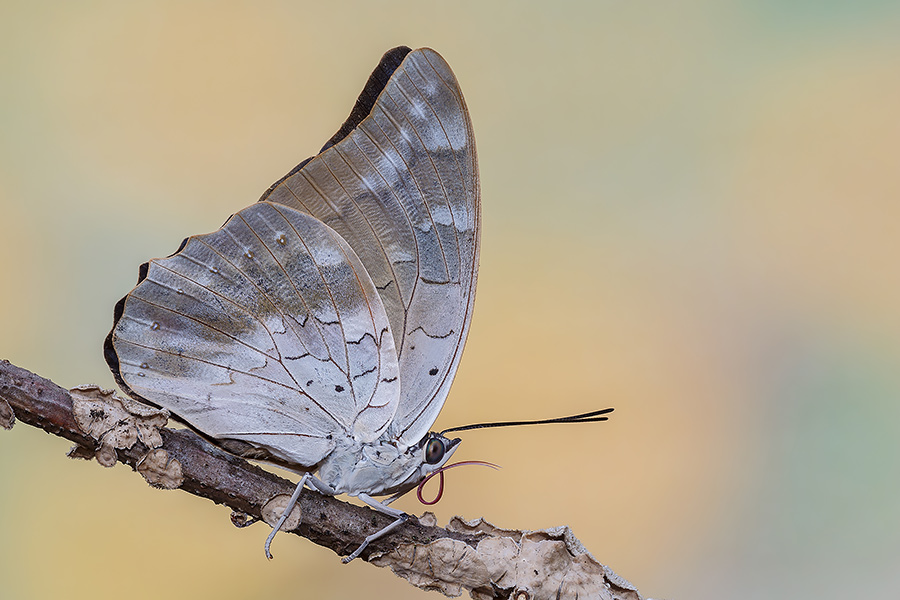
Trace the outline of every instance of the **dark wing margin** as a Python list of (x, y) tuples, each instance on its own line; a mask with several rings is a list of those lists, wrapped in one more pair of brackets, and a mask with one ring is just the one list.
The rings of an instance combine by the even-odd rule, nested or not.
[[(395, 71), (412, 50), (405, 46), (399, 46), (386, 52), (382, 57), (379, 63), (370, 75), (349, 116), (338, 130), (320, 150), (320, 153), (341, 141), (369, 115), (379, 96)], [(265, 201), (275, 188), (279, 186), (282, 182), (302, 169), (313, 157), (304, 160), (284, 176), (271, 185), (269, 189), (261, 196), (260, 201)]]
[(338, 143), (360, 124), (369, 115), (379, 96), (387, 84), (390, 78), (406, 57), (412, 50), (405, 46), (399, 46), (388, 51), (383, 55), (379, 63), (370, 76), (363, 90), (357, 100), (349, 116), (336, 133), (322, 148), (321, 152)]

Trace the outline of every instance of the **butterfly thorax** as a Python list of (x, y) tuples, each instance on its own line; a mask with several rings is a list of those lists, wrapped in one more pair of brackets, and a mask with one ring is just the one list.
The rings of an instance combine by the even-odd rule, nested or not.
[[(459, 440), (448, 440), (437, 434), (431, 433), (419, 443), (409, 447), (400, 447), (395, 440), (384, 436), (370, 443), (360, 443), (348, 437), (341, 441), (321, 464), (317, 476), (338, 494), (356, 495), (363, 493), (370, 495), (386, 495), (407, 491), (413, 488), (426, 476), (447, 462)], [(433, 464), (426, 461), (426, 446), (429, 440), (440, 440), (446, 449), (441, 455), (440, 460)]]

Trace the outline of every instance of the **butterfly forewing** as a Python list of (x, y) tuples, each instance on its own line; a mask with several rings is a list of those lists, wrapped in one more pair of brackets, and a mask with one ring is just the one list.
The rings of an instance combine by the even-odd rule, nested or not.
[(348, 434), (363, 442), (375, 440), (389, 425), (399, 401), (398, 362), (386, 312), (371, 279), (351, 247), (334, 231), (313, 217), (280, 205), (258, 203), (237, 213), (217, 232), (190, 238), (179, 252), (170, 257), (151, 261), (144, 277), (127, 298), (110, 337), (115, 372), (132, 393), (168, 409), (211, 438), (239, 440), (267, 450), (274, 457), (297, 465), (312, 466), (334, 449), (334, 434)]
[(480, 206), (476, 153), (470, 118), (457, 82), (447, 63), (434, 51), (423, 49), (410, 52), (390, 76), (367, 115), (352, 130), (271, 189), (263, 199), (295, 207), (318, 218), (336, 230), (356, 251), (373, 281), (384, 304), (398, 350), (401, 386), (400, 404), (391, 426), (395, 438), (412, 445), (426, 434), (443, 405), (458, 364), (470, 322), (478, 266)]

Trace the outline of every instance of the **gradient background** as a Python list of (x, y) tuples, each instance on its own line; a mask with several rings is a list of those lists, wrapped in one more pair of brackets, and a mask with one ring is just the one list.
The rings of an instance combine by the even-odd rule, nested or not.
[[(501, 472), (475, 468), (451, 472), (438, 518), (483, 516), (502, 527), (541, 528), (567, 523), (595, 556), (650, 596), (676, 599), (889, 597), (900, 589), (900, 240), (900, 9), (896, 2), (761, 1), (419, 2), (153, 2), (0, 2), (0, 355), (68, 387), (88, 382), (113, 385), (100, 351), (115, 302), (132, 287), (141, 261), (173, 252), (185, 236), (215, 229), (328, 139), (342, 122), (382, 52), (395, 45), (432, 46), (448, 60), (462, 84), (477, 134), (483, 189), (483, 243), (480, 285), (467, 351), (438, 427), (488, 420), (558, 416), (614, 405), (615, 417), (606, 424), (467, 433), (457, 457), (502, 463)], [(185, 494), (152, 490), (130, 470), (65, 459), (68, 443), (23, 425), (0, 435), (0, 576), (4, 598), (180, 598), (427, 597), (389, 573), (358, 562), (344, 567), (333, 553), (288, 535), (276, 539), (272, 563), (263, 558), (264, 526), (237, 531), (228, 521), (229, 510)], [(421, 513), (413, 497), (401, 506)]]

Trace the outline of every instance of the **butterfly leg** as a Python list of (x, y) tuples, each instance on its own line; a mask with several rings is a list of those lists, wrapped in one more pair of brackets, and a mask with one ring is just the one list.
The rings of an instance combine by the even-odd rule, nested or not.
[(378, 531), (366, 537), (360, 546), (351, 554), (341, 559), (344, 564), (348, 563), (359, 556), (364, 549), (372, 542), (389, 533), (401, 525), (408, 520), (409, 515), (399, 510), (392, 508), (381, 502), (372, 498), (366, 494), (360, 493), (357, 497), (374, 509), (384, 514), (394, 517), (395, 521)]
[(307, 471), (303, 476), (297, 485), (293, 493), (288, 502), (287, 508), (283, 511), (282, 515), (274, 528), (267, 538), (265, 544), (265, 553), (268, 560), (273, 558), (270, 552), (270, 546), (275, 536), (290, 514), (297, 502), (304, 486), (313, 476)]

